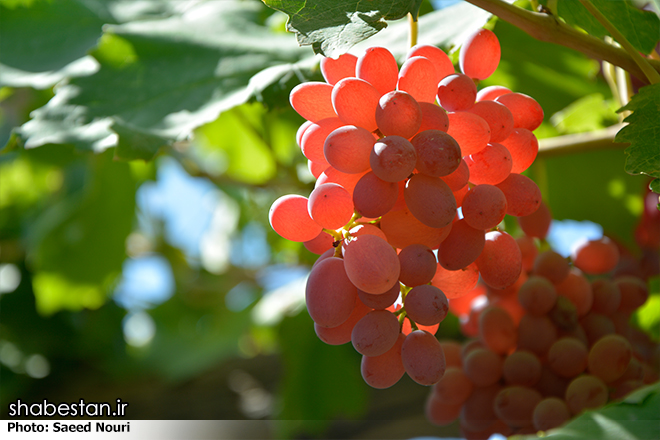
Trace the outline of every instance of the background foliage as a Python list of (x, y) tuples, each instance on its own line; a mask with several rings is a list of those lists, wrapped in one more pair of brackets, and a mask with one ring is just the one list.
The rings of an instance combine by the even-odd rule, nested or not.
[[(342, 0), (321, 11), (329, 2), (265, 1), (268, 5), (292, 15), (290, 20), (258, 1), (42, 0), (0, 0), (0, 206), (0, 407), (4, 418), (8, 403), (16, 400), (65, 402), (81, 398), (104, 402), (119, 397), (130, 404), (128, 416), (135, 419), (274, 419), (278, 423), (262, 437), (409, 438), (418, 435), (457, 436), (457, 426), (441, 430), (424, 421), (422, 407), (427, 391), (406, 378), (388, 391), (369, 390), (359, 375), (359, 357), (350, 346), (330, 347), (317, 340), (303, 302), (304, 277), (315, 258), (300, 244), (284, 241), (271, 230), (266, 217), (271, 202), (284, 193), (308, 194), (314, 186), (294, 137), (302, 120), (288, 105), (288, 93), (298, 82), (321, 79), (315, 52), (334, 55), (375, 45), (387, 46), (401, 61), (408, 49), (406, 12), (419, 10), (419, 43), (439, 45), (453, 54), (468, 33), (487, 24), (502, 42), (502, 65), (483, 85), (500, 84), (538, 99), (547, 116), (537, 135), (542, 138), (597, 132), (620, 121), (618, 101), (602, 75), (600, 63), (576, 51), (534, 39), (516, 27), (464, 2), (436, 10), (429, 1), (368, 1), (369, 10), (356, 10), (354, 1)], [(633, 110), (616, 141), (632, 144), (626, 155), (620, 145), (610, 143), (596, 150), (541, 155), (528, 174), (536, 181), (557, 220), (593, 221), (635, 253), (633, 231), (643, 208), (642, 193), (649, 179), (624, 172), (660, 177), (658, 148), (660, 90), (657, 85), (644, 87), (623, 110)], [(622, 2), (596, 1), (596, 5), (623, 29), (635, 29), (634, 46), (649, 54), (660, 39), (657, 16)], [(566, 22), (601, 37), (607, 33), (576, 2), (559, 0), (557, 12)], [(658, 300), (655, 296), (641, 321), (647, 329), (658, 326)], [(460, 338), (457, 319), (448, 318), (440, 327), (439, 337)], [(634, 405), (657, 407), (657, 389)]]

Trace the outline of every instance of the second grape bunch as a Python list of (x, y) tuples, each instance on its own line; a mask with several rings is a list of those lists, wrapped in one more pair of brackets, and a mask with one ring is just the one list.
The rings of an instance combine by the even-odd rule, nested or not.
[(532, 180), (521, 174), (533, 163), (539, 148), (533, 132), (543, 121), (543, 111), (535, 99), (500, 86), (477, 88), (476, 83), (492, 75), (500, 61), (500, 44), (492, 32), (481, 28), (462, 44), (458, 74), (446, 53), (434, 46), (414, 46), (400, 68), (388, 49), (373, 46), (359, 57), (349, 54), (321, 60), (321, 70), (326, 82), (306, 82), (294, 88), (289, 96), (292, 107), (306, 120), (297, 132), (297, 141), (317, 182), (310, 196), (284, 195), (274, 202), (268, 215), (273, 229), (285, 239), (304, 243), (309, 251), (321, 255), (312, 268), (306, 287), (306, 305), (320, 339), (333, 346), (350, 342), (363, 357), (361, 369), (365, 382), (376, 388), (392, 387), (405, 373), (421, 385), (435, 385), (443, 376), (446, 364), (444, 351), (434, 335), (448, 311), (448, 299), (461, 295), (480, 278), (494, 289), (504, 289), (516, 283), (522, 271), (522, 253), (514, 238), (498, 228), (506, 214), (521, 217), (533, 215), (542, 205), (540, 190)]

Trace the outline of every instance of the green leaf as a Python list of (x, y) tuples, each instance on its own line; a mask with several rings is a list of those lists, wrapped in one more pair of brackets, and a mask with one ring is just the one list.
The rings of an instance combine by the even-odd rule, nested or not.
[[(648, 54), (654, 49), (660, 37), (660, 20), (654, 12), (639, 10), (630, 0), (591, 0), (593, 4), (628, 40), (633, 46), (641, 52)], [(578, 0), (560, 0), (558, 4), (558, 13), (568, 24), (580, 27), (592, 35), (599, 37), (603, 37), (610, 34), (589, 12)]]
[(643, 174), (656, 178), (660, 178), (660, 149), (658, 145), (658, 139), (660, 139), (660, 93), (660, 83), (641, 88), (638, 93), (632, 97), (631, 101), (618, 111), (633, 111), (624, 121), (629, 124), (618, 132), (615, 138), (615, 142), (631, 144), (625, 151), (627, 157), (624, 170), (632, 175)]
[[(660, 387), (660, 382), (640, 389), (632, 393), (621, 402), (612, 403), (600, 409), (587, 411), (572, 420), (562, 427), (545, 432), (542, 438), (552, 440), (580, 440), (587, 439), (610, 440), (647, 440), (660, 438)], [(535, 435), (509, 437), (513, 440), (531, 440), (540, 438)]]
[(649, 297), (645, 304), (634, 312), (634, 320), (640, 328), (649, 334), (656, 342), (660, 342), (660, 276), (656, 276), (648, 279), (649, 291)]
[(584, 96), (555, 114), (549, 119), (558, 130), (560, 134), (567, 134), (580, 133), (598, 130), (614, 124), (618, 122), (615, 103), (611, 100), (607, 100), (599, 93)]
[(331, 57), (336, 57), (350, 49), (353, 45), (370, 37), (386, 27), (386, 20), (397, 20), (409, 13), (417, 14), (422, 0), (373, 0), (366, 2), (358, 0), (335, 0), (330, 2), (323, 0), (263, 0), (265, 4), (272, 8), (286, 13), (289, 17), (287, 25), (288, 30), (296, 33), (297, 40), (300, 45), (311, 45), (315, 53)]
[[(266, 26), (259, 23), (259, 18), (266, 8), (258, 2), (222, 1), (195, 4), (178, 15), (160, 20), (138, 21), (116, 26), (110, 26), (92, 55), (100, 65), (99, 71), (88, 77), (73, 79), (69, 85), (57, 89), (55, 97), (18, 131), (28, 148), (53, 143), (73, 143), (79, 148), (97, 150), (121, 144), (118, 158), (146, 158), (153, 155), (159, 146), (188, 138), (196, 127), (216, 119), (221, 112), (243, 103), (252, 97), (259, 97), (265, 89), (287, 76), (309, 71), (309, 53), (297, 46), (293, 37), (286, 34), (275, 34)], [(133, 147), (132, 140), (141, 139), (140, 144)]]

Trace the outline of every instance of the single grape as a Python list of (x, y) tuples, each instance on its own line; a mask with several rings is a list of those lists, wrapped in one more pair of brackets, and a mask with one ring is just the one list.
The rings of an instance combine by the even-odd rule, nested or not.
[(374, 388), (381, 389), (389, 388), (398, 382), (405, 373), (401, 357), (401, 349), (405, 336), (399, 332), (396, 343), (386, 352), (378, 356), (363, 356), (361, 363), (361, 373), (364, 380), (368, 385)]
[(385, 94), (395, 89), (398, 77), (398, 66), (394, 57), (388, 49), (381, 47), (369, 47), (363, 55), (358, 58), (356, 66), (356, 75), (357, 77), (370, 83), (378, 92), (380, 96)]
[(474, 105), (476, 98), (477, 90), (473, 80), (464, 74), (456, 73), (447, 76), (438, 83), (437, 94), (438, 103), (446, 110), (452, 112), (457, 111), (464, 111), (469, 109)]
[(363, 128), (350, 125), (346, 125), (336, 129), (329, 134), (326, 138), (323, 145), (323, 153), (326, 161), (337, 170), (347, 174), (362, 173), (368, 171), (370, 167), (370, 155), (374, 145), (375, 139), (372, 133)]
[(453, 405), (443, 404), (434, 394), (430, 394), (425, 404), (425, 414), (428, 421), (437, 426), (447, 426), (456, 420), (460, 414), (462, 406), (461, 404)]
[(535, 99), (527, 95), (520, 93), (509, 93), (497, 97), (494, 101), (505, 105), (511, 112), (514, 118), (514, 128), (524, 128), (532, 131), (539, 127), (543, 121), (544, 115), (542, 108)]
[(432, 249), (437, 249), (446, 238), (452, 229), (452, 223), (442, 228), (434, 228), (426, 225), (421, 222), (407, 209), (401, 210), (393, 210), (381, 217), (380, 226), (383, 232), (386, 234), (388, 242), (393, 246), (401, 249), (412, 244), (423, 244)]
[(303, 118), (315, 122), (328, 118), (336, 117), (337, 115), (332, 104), (331, 95), (333, 89), (331, 85), (321, 82), (307, 82), (298, 85), (291, 90), (290, 97), (290, 104)]
[(416, 167), (419, 172), (426, 175), (435, 177), (448, 176), (458, 168), (462, 160), (460, 147), (456, 141), (445, 132), (438, 130), (427, 130), (417, 134), (412, 138), (411, 142), (416, 151), (417, 158)]
[(416, 56), (407, 59), (401, 67), (397, 85), (397, 89), (409, 93), (413, 98), (419, 102), (435, 103), (438, 82), (436, 69), (431, 61), (424, 57)]
[(458, 270), (466, 267), (475, 261), (484, 248), (485, 242), (485, 232), (471, 227), (463, 219), (453, 223), (450, 233), (441, 244), (438, 251), (438, 261), (446, 270)]
[(614, 269), (619, 260), (619, 252), (617, 246), (612, 240), (605, 236), (595, 240), (583, 240), (575, 244), (571, 254), (571, 258), (575, 267), (588, 274), (593, 275), (604, 274)]
[[(448, 175), (440, 177), (450, 188), (455, 194), (458, 191), (463, 189), (468, 190), (467, 186), (469, 181), (469, 169), (464, 159), (461, 159), (458, 167), (453, 172)], [(460, 206), (459, 200), (457, 198), (457, 204)]]
[(447, 133), (458, 142), (464, 157), (478, 152), (487, 146), (490, 141), (490, 129), (486, 121), (482, 118), (472, 113), (466, 112), (448, 112), (449, 126)]
[(539, 316), (546, 314), (552, 310), (557, 300), (557, 293), (553, 284), (547, 279), (541, 276), (531, 275), (518, 291), (518, 299), (521, 305), (528, 313)]
[(390, 211), (394, 206), (398, 197), (398, 187), (397, 183), (384, 181), (370, 171), (362, 176), (355, 186), (353, 193), (353, 203), (356, 211), (361, 215), (368, 218), (376, 218), (384, 215)]
[(473, 391), (474, 386), (470, 380), (460, 367), (453, 366), (447, 366), (443, 377), (433, 387), (432, 394), (442, 403), (448, 405), (459, 405), (464, 403)]
[(424, 284), (428, 284), (433, 278), (436, 272), (437, 262), (435, 255), (430, 248), (422, 244), (413, 244), (404, 248), (399, 252), (398, 257), (400, 262), (401, 268), (399, 279), (402, 283), (410, 287), (418, 286)]
[(412, 379), (419, 384), (429, 386), (438, 382), (442, 377), (445, 371), (445, 361), (444, 354), (438, 340), (429, 332), (422, 330), (418, 330), (410, 333), (404, 341), (402, 346), (401, 355), (405, 370)]
[(308, 203), (308, 211), (311, 218), (317, 223), (325, 228), (334, 230), (343, 227), (351, 218), (354, 211), (353, 203), (351, 195), (340, 185), (333, 183), (328, 183), (320, 185), (314, 189), (310, 195)]
[(386, 241), (375, 235), (366, 234), (358, 237), (354, 237), (346, 246), (344, 250), (344, 262), (347, 276), (356, 287), (368, 293), (377, 294), (387, 291), (398, 282), (400, 267), (399, 259), (395, 251)]
[(516, 325), (510, 315), (504, 310), (500, 308), (490, 306), (483, 309), (479, 316), (479, 339), (488, 349), (498, 354), (506, 354), (515, 348), (517, 339)]
[(386, 136), (395, 135), (403, 137), (407, 139), (412, 138), (419, 129), (422, 121), (422, 112), (419, 105), (413, 96), (403, 91), (392, 91), (382, 96), (376, 109), (376, 122), (381, 133)]
[(497, 383), (502, 376), (503, 360), (497, 353), (485, 348), (475, 348), (467, 354), (463, 361), (463, 366), (465, 373), (477, 387), (487, 387)]
[(514, 128), (510, 135), (505, 139), (499, 142), (510, 152), (512, 160), (512, 167), (511, 172), (516, 173), (521, 173), (527, 169), (534, 161), (538, 153), (538, 141), (536, 137), (531, 131), (524, 128)]
[(355, 71), (357, 60), (357, 56), (346, 53), (341, 55), (336, 59), (325, 57), (321, 58), (320, 65), (321, 73), (328, 84), (332, 85), (336, 84), (339, 80), (349, 77), (355, 77)]
[(317, 335), (324, 343), (331, 345), (342, 345), (351, 341), (351, 334), (353, 329), (357, 322), (363, 318), (371, 309), (360, 301), (356, 301), (354, 309), (348, 319), (337, 327), (327, 328), (315, 323), (314, 328)]
[(318, 164), (328, 164), (324, 154), (324, 143), (329, 135), (335, 130), (343, 126), (344, 124), (339, 118), (335, 117), (321, 120), (313, 124), (306, 130), (301, 139), (301, 149), (306, 158)]
[(311, 218), (308, 211), (308, 198), (298, 195), (286, 195), (279, 198), (272, 204), (269, 214), (269, 221), (272, 228), (281, 236), (289, 241), (304, 242), (313, 239), (321, 232), (322, 227)]
[(514, 120), (510, 110), (501, 103), (487, 100), (475, 103), (468, 111), (481, 117), (488, 123), (491, 133), (490, 143), (500, 143), (509, 137), (513, 131)]
[(427, 284), (423, 284), (415, 287), (409, 291), (404, 300), (404, 304), (408, 317), (417, 323), (424, 325), (434, 325), (440, 323), (446, 316), (448, 312), (448, 302), (446, 297), (442, 291), (436, 287)]
[(445, 110), (433, 103), (425, 102), (419, 102), (419, 105), (422, 112), (422, 120), (418, 132), (421, 132), (432, 129), (447, 132), (449, 124), (449, 119)]
[(354, 347), (360, 354), (367, 356), (379, 356), (385, 353), (393, 347), (397, 341), (399, 333), (399, 326), (398, 319), (390, 311), (384, 310), (372, 310), (356, 323), (352, 330), (351, 336), (351, 340)]
[(421, 56), (428, 59), (434, 65), (437, 76), (433, 83), (437, 85), (443, 78), (454, 73), (455, 71), (452, 61), (444, 51), (435, 46), (427, 45), (416, 45), (409, 50), (406, 58), (409, 59), (416, 56)]
[(542, 201), (536, 211), (530, 215), (518, 217), (518, 223), (525, 234), (530, 237), (536, 237), (540, 239), (545, 239), (550, 228), (552, 220), (552, 215), (547, 205)]
[(568, 378), (572, 378), (577, 376), (586, 370), (587, 366), (588, 350), (587, 346), (576, 338), (561, 338), (554, 342), (550, 348), (548, 354), (548, 366), (554, 373), (561, 377)]
[(414, 146), (406, 139), (399, 136), (394, 135), (382, 138), (376, 141), (370, 156), (370, 162), (372, 170), (379, 178), (388, 182), (398, 182), (407, 178), (414, 170), (417, 159)]
[(337, 115), (345, 124), (359, 126), (371, 132), (377, 129), (377, 125), (375, 117), (375, 113), (381, 93), (368, 82), (358, 78), (344, 78), (336, 83), (333, 87), (331, 98), (333, 107)]
[(560, 283), (568, 276), (570, 269), (568, 261), (559, 254), (552, 250), (539, 253), (534, 263), (533, 273), (549, 280), (556, 285)]
[(514, 284), (521, 274), (522, 268), (522, 255), (515, 239), (505, 232), (496, 231), (492, 231), (485, 234), (485, 242), (483, 250), (475, 261), (481, 275), (483, 282), (496, 289), (503, 289)]
[(314, 322), (323, 327), (337, 327), (346, 321), (354, 310), (357, 294), (357, 290), (348, 277), (344, 268), (344, 262), (340, 258), (330, 257), (325, 259), (312, 268), (306, 286), (306, 303), (309, 314)]
[(645, 303), (649, 296), (648, 288), (645, 282), (640, 278), (632, 276), (621, 276), (614, 279), (614, 281), (621, 293), (621, 301), (618, 310), (625, 313), (630, 313), (642, 306)]
[(307, 250), (318, 255), (320, 255), (330, 249), (333, 249), (334, 238), (330, 235), (323, 231), (319, 235), (312, 240), (306, 241), (303, 244)]
[(503, 376), (507, 384), (512, 385), (518, 385), (532, 387), (540, 380), (542, 371), (542, 364), (538, 357), (532, 352), (524, 350), (517, 350), (505, 358), (503, 366)]
[(490, 142), (487, 146), (478, 152), (464, 158), (470, 172), (470, 181), (474, 184), (487, 184), (496, 185), (504, 181), (510, 175), (511, 165), (511, 157), (507, 149), (500, 144)]
[(567, 298), (576, 306), (578, 316), (584, 316), (591, 308), (593, 301), (593, 295), (590, 283), (579, 270), (575, 268), (571, 268), (565, 279), (558, 284), (556, 286), (558, 294)]
[(596, 342), (591, 348), (588, 355), (588, 367), (590, 374), (597, 377), (607, 384), (620, 378), (626, 370), (632, 357), (632, 348), (628, 340), (620, 335), (612, 334), (603, 337)]
[(544, 357), (552, 345), (557, 339), (557, 330), (550, 319), (546, 316), (537, 316), (526, 314), (521, 319), (518, 326), (518, 348), (528, 350), (540, 357)]
[(502, 95), (507, 93), (511, 93), (511, 90), (503, 86), (496, 85), (492, 86), (488, 86), (478, 91), (477, 96), (477, 102), (491, 100), (491, 101)]
[(461, 344), (454, 340), (450, 339), (445, 339), (439, 341), (445, 355), (446, 365), (448, 367), (455, 367), (462, 368), (461, 349), (462, 349)]
[(603, 406), (607, 402), (608, 396), (607, 386), (597, 377), (590, 375), (581, 375), (573, 380), (566, 389), (565, 398), (567, 405), (573, 415), (579, 414), (585, 410), (590, 409), (596, 409)]
[(431, 284), (442, 290), (449, 299), (453, 299), (462, 297), (472, 290), (477, 284), (479, 277), (477, 265), (473, 263), (461, 270), (448, 270), (437, 263), (436, 271)]
[(394, 304), (399, 297), (400, 293), (400, 286), (398, 282), (394, 286), (385, 292), (376, 294), (371, 294), (358, 289), (358, 297), (364, 304), (373, 309), (378, 310), (384, 310)]
[(435, 228), (442, 228), (451, 224), (456, 214), (456, 202), (452, 192), (446, 183), (437, 177), (433, 177), (422, 174), (415, 174), (407, 182), (404, 192), (405, 201), (410, 211), (419, 221), (428, 226)]
[(503, 192), (495, 186), (486, 184), (474, 186), (466, 195), (461, 206), (462, 208), (463, 217), (469, 225), (476, 229), (480, 229), (487, 230), (495, 227), (503, 220), (506, 213), (506, 199)]
[(533, 424), (534, 428), (541, 431), (545, 431), (559, 427), (571, 419), (571, 414), (569, 409), (564, 400), (557, 397), (548, 397), (539, 402), (534, 409), (533, 416)]
[(506, 179), (497, 185), (504, 193), (507, 199), (507, 214), (518, 217), (530, 215), (538, 209), (541, 203), (541, 194), (539, 189), (535, 182), (522, 174), (511, 173)]
[(499, 63), (501, 54), (501, 48), (498, 39), (492, 31), (485, 29), (481, 29), (471, 34), (462, 45), (459, 56), (459, 64), (461, 71), (465, 73), (468, 77), (482, 80), (488, 78), (496, 69)]

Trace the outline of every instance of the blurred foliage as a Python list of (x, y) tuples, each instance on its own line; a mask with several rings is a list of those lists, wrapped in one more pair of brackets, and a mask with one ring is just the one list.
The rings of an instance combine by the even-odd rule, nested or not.
[[(288, 106), (288, 92), (301, 81), (321, 80), (317, 58), (310, 49), (297, 47), (295, 35), (283, 32), (286, 17), (256, 1), (0, 0), (0, 140), (7, 143), (0, 152), (0, 269), (14, 273), (14, 288), (0, 291), (0, 406), (3, 417), (10, 401), (122, 398), (130, 403), (129, 418), (212, 419), (269, 418), (278, 422), (272, 435), (293, 438), (321, 437), (344, 419), (360, 419), (364, 430), (374, 421), (392, 423), (418, 413), (419, 434), (459, 435), (457, 425), (441, 430), (421, 420), (424, 389), (408, 380), (386, 391), (369, 390), (359, 375), (360, 356), (349, 346), (329, 347), (318, 340), (304, 308), (304, 277), (316, 257), (299, 244), (282, 239), (269, 228), (267, 217), (271, 202), (284, 193), (310, 194), (314, 181), (294, 139), (302, 119)], [(502, 44), (502, 62), (497, 72), (480, 86), (499, 84), (535, 97), (547, 112), (539, 137), (599, 130), (618, 121), (610, 91), (597, 62), (565, 48), (535, 40), (504, 21), (490, 21)], [(621, 149), (539, 158), (530, 171), (556, 219), (592, 220), (636, 253), (632, 232), (642, 210), (643, 179), (623, 173), (624, 154)], [(455, 50), (469, 33), (489, 22), (490, 15), (464, 2), (435, 12), (426, 0), (420, 5), (419, 42)], [(128, 266), (151, 256), (159, 257), (172, 272), (171, 295), (132, 303), (123, 300)], [(408, 25), (405, 19), (393, 22), (369, 40), (341, 47), (357, 53), (369, 44), (387, 46), (400, 61), (406, 55)], [(636, 320), (646, 330), (657, 327), (657, 294)], [(649, 118), (652, 108), (645, 89), (631, 109), (636, 118)], [(442, 323), (438, 337), (460, 338), (459, 321), (453, 316)], [(137, 291), (149, 291), (154, 279), (134, 280)], [(647, 148), (648, 134), (639, 132), (629, 141)], [(2, 287), (13, 281), (3, 275)]]

